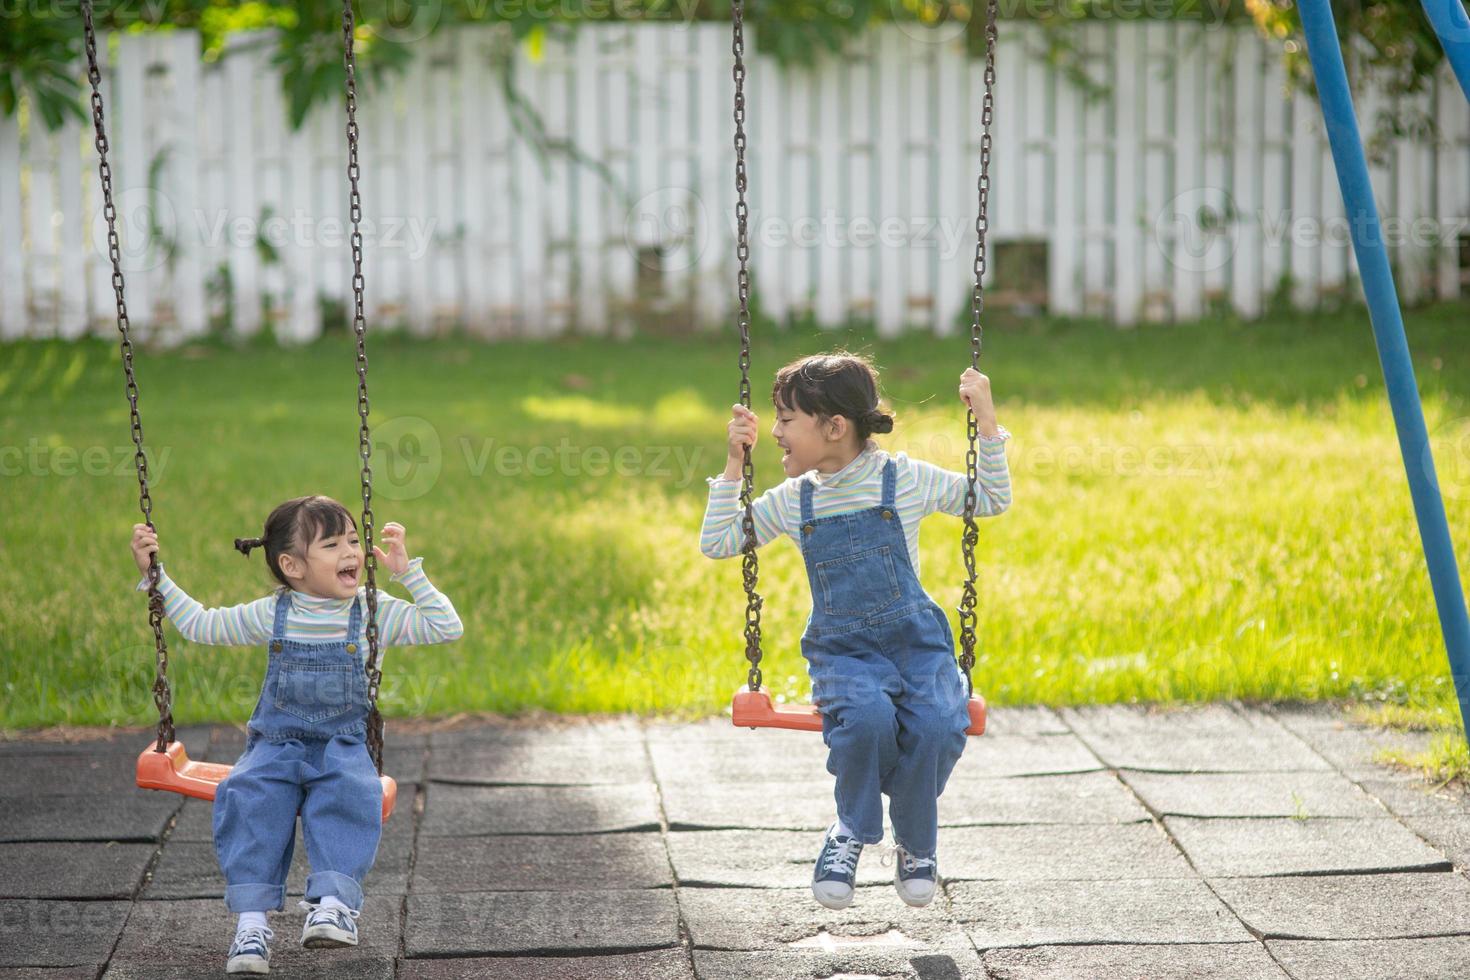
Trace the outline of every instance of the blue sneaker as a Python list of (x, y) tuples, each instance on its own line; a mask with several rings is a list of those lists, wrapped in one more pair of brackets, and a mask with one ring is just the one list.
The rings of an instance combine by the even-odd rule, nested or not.
[(848, 907), (853, 901), (857, 865), (864, 844), (856, 838), (837, 835), (835, 823), (829, 830), (816, 863), (812, 884), (813, 895), (820, 904), (829, 909), (838, 910)]
[(331, 906), (301, 901), (298, 906), (308, 911), (301, 938), (301, 946), (309, 948), (325, 948), (358, 945), (358, 935), (356, 921), (360, 911), (338, 906)]
[(895, 886), (900, 898), (910, 907), (925, 907), (932, 901), (937, 890), (937, 865), (935, 859), (921, 859), (913, 857), (901, 846), (896, 846)]
[(267, 942), (274, 937), (271, 929), (263, 927), (249, 926), (237, 931), (229, 949), (226, 972), (230, 974), (265, 974), (269, 972), (270, 949)]

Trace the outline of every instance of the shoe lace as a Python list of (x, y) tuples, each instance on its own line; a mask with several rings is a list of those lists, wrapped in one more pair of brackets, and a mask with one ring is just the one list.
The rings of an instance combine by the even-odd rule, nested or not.
[(895, 862), (900, 866), (904, 875), (911, 875), (922, 868), (936, 868), (936, 859), (923, 859), (917, 858), (908, 853), (903, 847), (895, 845), (882, 847), (881, 854), (881, 865), (886, 868), (893, 866)]
[(336, 913), (343, 914), (354, 920), (358, 919), (361, 911), (343, 906), (329, 906), (319, 903), (313, 903), (306, 900), (298, 901), (298, 907), (308, 912), (308, 918), (318, 913)]
[(920, 859), (909, 854), (901, 848), (896, 848), (902, 871), (905, 875), (911, 875), (922, 869), (936, 867), (935, 859)]
[(237, 931), (234, 940), (234, 946), (238, 948), (257, 943), (262, 946), (266, 946), (270, 940), (274, 938), (274, 933), (269, 927), (253, 926), (247, 926)]
[(862, 846), (861, 842), (853, 838), (842, 840), (833, 838), (826, 853), (823, 864), (823, 873), (837, 871), (849, 876), (855, 873)]

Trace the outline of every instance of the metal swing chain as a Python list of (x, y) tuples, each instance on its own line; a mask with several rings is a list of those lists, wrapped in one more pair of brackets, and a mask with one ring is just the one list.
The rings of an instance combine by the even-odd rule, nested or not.
[[(732, 0), (732, 40), (734, 96), (734, 129), (737, 238), (740, 357), (740, 402), (747, 409), (751, 407), (750, 358), (750, 291), (747, 189), (744, 79), (746, 75), (743, 30), (744, 0)], [(762, 685), (761, 616), (762, 598), (757, 591), (758, 565), (752, 503), (754, 475), (751, 447), (747, 446), (744, 451), (740, 499), (743, 509), (742, 577), (747, 600), (744, 632), (746, 643), (745, 655), (750, 665), (747, 682), (750, 691), (759, 690)]]
[[(991, 156), (996, 44), (997, 36), (998, 0), (988, 0), (986, 16), (984, 86), (980, 171), (977, 183), (978, 207), (975, 227), (977, 239), (974, 267), (975, 278), (972, 296), (971, 367), (978, 369), (982, 345), (983, 282), (986, 269), (986, 235), (988, 228), (989, 169)], [(966, 490), (963, 515), (962, 552), (966, 575), (959, 611), (961, 649), (959, 663), (965, 677), (968, 693), (973, 694), (972, 668), (975, 662), (977, 603), (975, 549), (979, 536), (975, 518), (978, 501), (976, 487), (978, 476), (978, 422), (972, 410), (967, 410)]]
[[(120, 243), (116, 228), (116, 213), (113, 200), (111, 170), (107, 157), (109, 144), (105, 129), (103, 100), (100, 89), (101, 75), (97, 59), (92, 0), (81, 1), (93, 123), (107, 228), (107, 238), (117, 310), (117, 320), (130, 416), (131, 435), (135, 447), (134, 460), (139, 487), (139, 505), (146, 524), (152, 529), (152, 503), (148, 485), (148, 465), (138, 401), (139, 394), (134, 373), (130, 326), (125, 299), (125, 283), (120, 260)], [(167, 676), (168, 656), (163, 632), (164, 604), (159, 588), (160, 566), (155, 552), (150, 558), (148, 573), (148, 617), (155, 641), (155, 679), (152, 691), (159, 718), (155, 751), (164, 752), (175, 737), (170, 687)]]
[(379, 775), (383, 770), (383, 721), (377, 705), (382, 671), (378, 668), (379, 640), (373, 531), (371, 449), (365, 332), (363, 258), (363, 240), (360, 228), (362, 214), (359, 188), (358, 137), (354, 48), (354, 16), (350, 0), (343, 0), (343, 25), (348, 161), (347, 170), (350, 188), (349, 212), (352, 226), (351, 245), (353, 266), (354, 330), (356, 340), (357, 400), (359, 420), (359, 453), (361, 461), (362, 535), (366, 576), (367, 621), (364, 629), (369, 649), (366, 663), (369, 709), (366, 743)]

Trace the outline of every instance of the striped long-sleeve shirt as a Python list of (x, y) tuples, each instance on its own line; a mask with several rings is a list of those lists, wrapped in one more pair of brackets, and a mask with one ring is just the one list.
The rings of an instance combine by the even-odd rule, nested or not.
[[(413, 558), (406, 573), (390, 577), (408, 590), (413, 599), (412, 603), (377, 590), (377, 617), (381, 646), (442, 643), (459, 639), (464, 629), (450, 599), (434, 587), (422, 569), (422, 558)], [(246, 604), (208, 609), (186, 593), (161, 569), (160, 586), (165, 612), (183, 637), (194, 642), (219, 645), (263, 644), (270, 639), (280, 590)], [(327, 642), (345, 640), (353, 600), (324, 597), (293, 591), (285, 629), (288, 641)], [(358, 588), (358, 597), (364, 602), (360, 635), (351, 639), (365, 646), (366, 587)], [(140, 591), (148, 589), (146, 576), (137, 586)]]
[[(924, 461), (909, 458), (905, 452), (891, 455), (872, 443), (844, 468), (830, 475), (815, 471), (788, 479), (760, 495), (752, 505), (757, 544), (761, 547), (785, 533), (801, 546), (800, 488), (803, 480), (814, 480), (813, 511), (820, 518), (876, 506), (881, 503), (883, 466), (891, 457), (896, 465), (895, 499), (915, 575), (919, 572), (918, 528), (921, 518), (937, 511), (957, 516), (963, 515), (967, 477)], [(739, 501), (739, 482), (719, 477), (709, 478), (710, 494), (701, 535), (701, 551), (710, 558), (725, 558), (739, 554), (743, 539), (741, 526), (743, 511)], [(1011, 504), (1011, 485), (1004, 444), (1009, 435), (1003, 428), (996, 438), (979, 438), (976, 516), (996, 516)]]

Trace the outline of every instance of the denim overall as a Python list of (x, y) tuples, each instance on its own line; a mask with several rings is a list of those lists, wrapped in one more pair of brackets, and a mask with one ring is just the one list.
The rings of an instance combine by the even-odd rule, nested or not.
[(258, 703), (247, 725), (246, 749), (217, 790), (213, 811), (214, 844), (227, 884), (224, 898), (231, 912), (283, 910), (285, 886), (295, 844), (296, 815), (300, 814), (304, 840), (312, 871), (306, 880), (305, 897), (314, 902), (331, 894), (353, 909), (362, 908), (361, 880), (372, 866), (381, 834), (382, 787), (365, 743), (368, 710), (365, 666), (356, 642), (361, 626), (361, 599), (354, 600), (346, 637), (341, 641), (313, 643), (286, 640), (285, 630), (292, 592), (284, 589), (277, 602), (266, 676)]
[(924, 592), (913, 569), (895, 502), (896, 469), (892, 459), (884, 466), (881, 505), (817, 519), (812, 507), (813, 481), (801, 484), (802, 549), (814, 606), (801, 642), (813, 684), (813, 698), (822, 715), (824, 740), (830, 751), (827, 768), (836, 777), (835, 796), (839, 820), (866, 845), (883, 840), (882, 792), (890, 797), (890, 816), (896, 842), (915, 858), (934, 858), (937, 833), (937, 800), (964, 748), (969, 721), (966, 689), (955, 660), (952, 632), (942, 609)]

